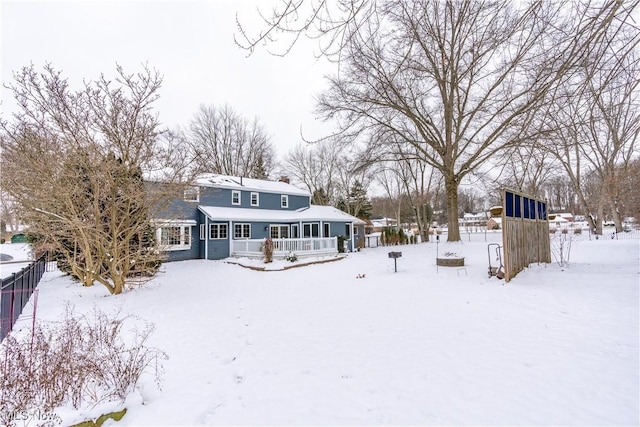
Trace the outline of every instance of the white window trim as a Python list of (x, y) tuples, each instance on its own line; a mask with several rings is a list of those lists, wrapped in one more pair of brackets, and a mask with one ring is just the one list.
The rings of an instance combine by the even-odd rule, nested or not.
[[(236, 205), (235, 206), (241, 205), (241, 191), (236, 190), (232, 190), (232, 194), (231, 199), (232, 205)], [(235, 202), (234, 201), (234, 196), (237, 195), (238, 199), (237, 203)]]
[[(260, 194), (256, 192), (251, 192), (250, 201), (251, 199), (251, 206), (259, 206), (259, 196)], [(255, 204), (254, 201), (254, 195), (255, 197)]]
[(276, 238), (283, 238), (280, 232), (282, 228), (286, 228), (288, 237), (284, 238), (289, 238), (291, 234), (290, 225), (288, 224), (270, 224), (269, 227), (269, 237), (271, 237), (271, 232), (272, 228), (277, 228), (278, 230), (278, 235), (280, 235)]
[(288, 195), (281, 195), (281, 208), (288, 208), (289, 206), (288, 200)]
[[(319, 238), (321, 235), (322, 230), (320, 224), (320, 222), (303, 222), (302, 225), (302, 232), (301, 234), (302, 238)], [(306, 225), (309, 225), (310, 231), (310, 235), (309, 237), (305, 237), (304, 229)], [(317, 225), (318, 229), (318, 234), (317, 236), (313, 236), (313, 225)]]
[[(219, 223), (215, 222), (217, 223), (209, 223), (209, 240), (224, 240), (228, 239), (229, 235), (229, 230), (228, 223), (222, 222), (224, 223)], [(220, 235), (220, 229), (221, 225), (226, 227), (226, 237), (216, 237), (212, 237), (212, 232), (211, 232), (214, 226), (218, 229), (218, 236)]]
[[(250, 239), (251, 237), (251, 224), (249, 223), (235, 223), (233, 224), (234, 232), (234, 240), (239, 240)], [(239, 238), (236, 234), (236, 226), (241, 226), (241, 235)], [(248, 236), (244, 236), (245, 226), (248, 226)]]
[[(156, 237), (160, 250), (165, 251), (172, 251), (187, 250), (191, 248), (191, 242), (192, 232), (191, 228), (194, 224), (164, 224), (166, 225), (156, 228)], [(180, 228), (180, 244), (174, 245), (162, 245), (162, 230), (167, 228)]]
[[(184, 201), (191, 202), (199, 202), (200, 200), (200, 188), (196, 186), (192, 186), (185, 189), (183, 193), (183, 197)], [(188, 194), (193, 194), (190, 192), (195, 192), (195, 198), (188, 198)]]

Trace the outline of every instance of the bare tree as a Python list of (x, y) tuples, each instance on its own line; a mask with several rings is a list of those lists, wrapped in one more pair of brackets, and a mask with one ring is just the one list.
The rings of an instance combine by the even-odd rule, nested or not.
[(0, 187), (0, 218), (2, 222), (2, 227), (0, 227), (0, 237), (4, 239), (4, 235), (7, 231), (13, 234), (19, 230), (20, 221), (16, 204), (9, 194)]
[(413, 157), (406, 159), (401, 158), (394, 162), (379, 162), (378, 169), (375, 173), (376, 180), (383, 188), (394, 205), (395, 216), (400, 224), (401, 211), (403, 212), (403, 203), (407, 204), (418, 227), (419, 233), (424, 241), (428, 241), (427, 233), (429, 228), (429, 224), (432, 219), (432, 204), (433, 190), (439, 178), (439, 173), (425, 163), (417, 160)]
[[(536, 112), (572, 74), (574, 68), (582, 63), (586, 52), (606, 41), (603, 35), (614, 20), (626, 20), (635, 6), (612, 0), (604, 2), (533, 2), (527, 4), (504, 1), (449, 1), (443, 2), (342, 0), (336, 3), (324, 2), (285, 1), (269, 15), (262, 15), (268, 28), (256, 38), (251, 38), (241, 29), (247, 48), (252, 50), (258, 43), (272, 41), (275, 35), (292, 35), (292, 43), (303, 33), (321, 40), (321, 54), (341, 60), (341, 76), (331, 79), (331, 89), (319, 100), (319, 113), (328, 119), (338, 119), (342, 136), (386, 144), (388, 155), (394, 159), (404, 154), (399, 147), (413, 145), (420, 159), (440, 171), (444, 177), (448, 212), (449, 240), (459, 240), (457, 189), (462, 179), (501, 150), (519, 143), (522, 137), (513, 131), (532, 119)], [(572, 8), (569, 14), (562, 9), (568, 6)]]
[(622, 201), (622, 208), (625, 215), (635, 217), (636, 221), (640, 221), (640, 191), (637, 189), (640, 189), (640, 158), (636, 158), (627, 165), (624, 169), (619, 172), (618, 176), (623, 177), (621, 187), (625, 195), (624, 199)]
[(275, 158), (275, 150), (265, 129), (256, 118), (252, 120), (247, 120), (227, 105), (220, 107), (201, 105), (191, 122), (189, 133), (186, 137), (194, 167), (202, 172), (217, 173), (234, 176), (241, 176), (262, 179), (267, 178), (274, 166)]
[(285, 156), (283, 164), (283, 174), (290, 176), (306, 186), (312, 196), (312, 203), (320, 205), (335, 205), (338, 197), (338, 182), (339, 170), (344, 164), (344, 159), (347, 155), (345, 149), (332, 141), (326, 140), (311, 144), (300, 144), (291, 149)]
[[(619, 173), (626, 170), (631, 160), (639, 154), (637, 142), (640, 131), (640, 105), (638, 101), (640, 78), (640, 68), (638, 60), (638, 47), (640, 43), (640, 31), (627, 20), (615, 20), (603, 35), (603, 43), (593, 46), (571, 80), (558, 93), (548, 112), (535, 126), (547, 133), (537, 141), (540, 147), (553, 155), (563, 167), (573, 186), (579, 202), (592, 228), (601, 233), (604, 213), (608, 212), (618, 231), (622, 230), (622, 219), (618, 210), (626, 194), (623, 190), (624, 176)], [(627, 6), (635, 7), (636, 3)]]
[(158, 72), (145, 67), (139, 74), (128, 74), (118, 66), (116, 80), (109, 80), (103, 75), (76, 91), (70, 89), (68, 81), (53, 66), (47, 65), (42, 73), (37, 73), (33, 66), (24, 68), (15, 74), (14, 83), (8, 86), (21, 109), (10, 122), (2, 121), (2, 189), (10, 195), (20, 207), (22, 218), (38, 241), (57, 253), (70, 272), (87, 287), (98, 281), (114, 294), (121, 293), (130, 277), (154, 274), (160, 260), (156, 250), (150, 220), (150, 210), (169, 195), (165, 192), (156, 194), (146, 187), (142, 174), (143, 170), (154, 165), (164, 153), (158, 146), (159, 124), (151, 106), (157, 99), (162, 79)]
[(281, 56), (288, 54), (300, 37), (305, 36), (319, 41), (320, 54), (332, 59), (339, 60), (350, 35), (360, 26), (376, 16), (378, 4), (375, 0), (281, 0), (279, 6), (273, 7), (267, 12), (257, 11), (264, 25), (263, 30), (254, 35), (249, 32), (236, 15), (239, 33), (233, 37), (237, 45), (251, 53), (260, 45), (267, 45), (272, 55)]
[(524, 144), (505, 151), (499, 160), (493, 164), (493, 167), (499, 166), (501, 168), (498, 179), (499, 186), (515, 189), (530, 195), (544, 197), (544, 193), (545, 187), (561, 168), (555, 158), (545, 151), (540, 149), (534, 144)]

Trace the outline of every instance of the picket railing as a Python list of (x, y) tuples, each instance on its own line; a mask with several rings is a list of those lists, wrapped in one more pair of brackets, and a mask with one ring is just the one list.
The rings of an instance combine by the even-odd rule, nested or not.
[[(316, 256), (334, 255), (338, 253), (336, 236), (328, 238), (308, 238), (286, 239), (272, 239), (274, 247), (273, 255), (274, 259), (286, 257), (289, 253), (294, 253), (297, 257)], [(243, 239), (241, 240), (232, 240), (231, 251), (231, 255), (237, 257), (245, 257), (258, 258), (263, 256), (262, 246), (266, 239)]]

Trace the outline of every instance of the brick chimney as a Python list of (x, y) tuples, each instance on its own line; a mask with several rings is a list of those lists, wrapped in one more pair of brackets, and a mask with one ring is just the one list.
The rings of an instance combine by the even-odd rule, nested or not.
[(280, 176), (279, 181), (279, 182), (283, 182), (289, 184), (290, 184), (290, 180), (288, 176)]

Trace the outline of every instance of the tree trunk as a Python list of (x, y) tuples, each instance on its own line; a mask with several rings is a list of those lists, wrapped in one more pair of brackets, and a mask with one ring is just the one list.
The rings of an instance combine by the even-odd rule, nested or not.
[(458, 217), (458, 183), (455, 175), (447, 174), (445, 176), (445, 187), (448, 227), (448, 236), (447, 241), (452, 242), (461, 240), (460, 235)]

